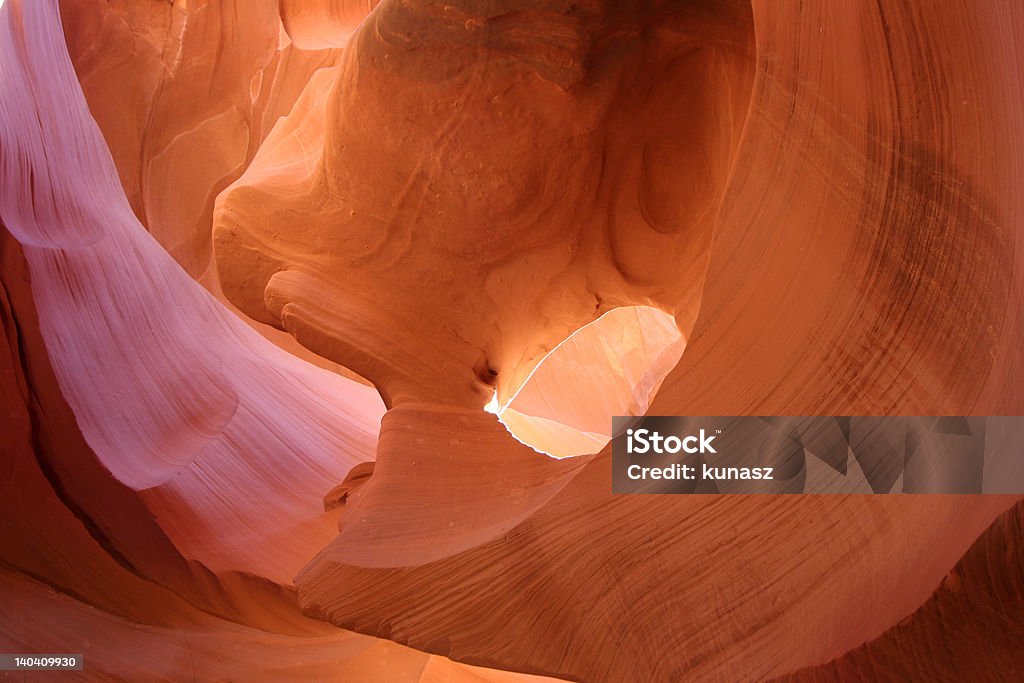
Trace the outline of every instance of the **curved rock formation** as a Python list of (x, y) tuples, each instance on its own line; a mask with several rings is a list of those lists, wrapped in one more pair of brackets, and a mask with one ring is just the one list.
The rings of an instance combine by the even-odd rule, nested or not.
[[(747, 106), (752, 66), (752, 29), (749, 8), (729, 3), (665, 4), (635, 11), (597, 3), (540, 5), (520, 12), (502, 4), (437, 4), (385, 2), (365, 21), (330, 82), (313, 82), (304, 97), (324, 99), (318, 107), (300, 104), (267, 141), (267, 149), (219, 199), (214, 224), (215, 253), (224, 290), (230, 300), (255, 319), (284, 328), (304, 345), (374, 381), (388, 405), (409, 401), (480, 407), (496, 389), (504, 401), (546, 353), (574, 330), (615, 306), (654, 304), (676, 315), (684, 332), (694, 323), (715, 215)], [(366, 341), (388, 329), (403, 329), (402, 339), (385, 344)]]
[(0, 301), (1, 337), (0, 588), (8, 614), (0, 625), (0, 651), (84, 651), (87, 679), (528, 680), (532, 674), (587, 681), (882, 677), (998, 679), (1021, 665), (1020, 496), (612, 496), (609, 415), (1020, 414), (1024, 403), (1024, 213), (1016, 194), (1024, 173), (1024, 85), (1019, 70), (1024, 13), (1015, 3), (827, 3), (402, 1), (123, 2), (7, 0), (0, 5)]

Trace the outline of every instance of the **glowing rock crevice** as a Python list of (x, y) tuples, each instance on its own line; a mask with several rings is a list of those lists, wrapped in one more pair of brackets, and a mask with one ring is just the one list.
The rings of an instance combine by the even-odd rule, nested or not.
[(540, 361), (520, 387), (502, 402), (498, 391), (485, 409), (495, 414), (516, 439), (540, 452), (559, 458), (598, 453), (611, 439), (611, 416), (635, 416), (644, 414), (664, 379), (679, 361), (685, 347), (685, 341), (672, 316), (653, 307), (625, 307), (614, 309), (570, 335)]

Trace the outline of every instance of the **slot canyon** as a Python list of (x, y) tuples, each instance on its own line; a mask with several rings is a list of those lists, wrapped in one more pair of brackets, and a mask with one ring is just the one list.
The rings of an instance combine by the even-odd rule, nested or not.
[[(81, 653), (84, 669), (57, 673), (0, 671), (0, 680), (467, 682), (1018, 680), (1024, 677), (1024, 495), (888, 495), (888, 490), (846, 495), (613, 495), (612, 416), (1024, 416), (1024, 5), (1014, 0), (519, 0), (0, 0), (0, 653)], [(835, 470), (877, 490), (845, 454)]]

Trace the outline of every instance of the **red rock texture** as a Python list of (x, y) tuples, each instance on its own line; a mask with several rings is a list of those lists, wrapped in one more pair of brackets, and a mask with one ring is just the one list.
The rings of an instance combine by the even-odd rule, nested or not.
[[(612, 496), (606, 430), (611, 411), (658, 414), (1020, 414), (1024, 403), (1024, 210), (1016, 193), (1024, 178), (1024, 11), (1015, 2), (660, 2), (190, 1), (7, 0), (0, 5), (0, 378), (0, 590), (4, 598), (0, 651), (85, 652), (84, 680), (527, 680), (531, 674), (587, 681), (918, 679), (1012, 680), (1024, 671), (1020, 496)], [(661, 329), (628, 306), (653, 307), (674, 318), (676, 336)], [(566, 337), (599, 318), (610, 326), (599, 335)]]

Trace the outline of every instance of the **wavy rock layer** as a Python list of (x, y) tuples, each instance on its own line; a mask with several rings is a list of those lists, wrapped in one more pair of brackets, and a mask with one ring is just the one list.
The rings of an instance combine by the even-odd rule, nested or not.
[(734, 3), (655, 4), (638, 12), (595, 3), (555, 3), (513, 11), (519, 3), (381, 4), (355, 34), (336, 73), (314, 82), (244, 175), (218, 198), (214, 221), (215, 256), (225, 294), (247, 315), (290, 332), (305, 346), (358, 372), (376, 384), (388, 406), (407, 401), (481, 408), (496, 388), (503, 404), (543, 356), (570, 333), (616, 305), (655, 305), (677, 316), (684, 332), (694, 323), (714, 219), (746, 109), (752, 70), (752, 27), (749, 9)]
[[(91, 112), (104, 135), (132, 210), (145, 227), (186, 271), (224, 301), (211, 261), (211, 219), (215, 196), (243, 172), (280, 116), (286, 115), (313, 74), (339, 61), (341, 49), (297, 50), (283, 26), (273, 0), (254, 2), (100, 2), (96, 0), (60, 1), (68, 48)], [(282, 348), (320, 366), (356, 378), (341, 367), (306, 350), (290, 337), (247, 318), (248, 323)]]
[(911, 680), (1002, 679), (1019, 677), (1024, 668), (1021, 652), (1024, 648), (1024, 635), (1020, 626), (1024, 611), (1024, 588), (1020, 579), (1020, 569), (1024, 562), (1024, 546), (1020, 541), (1024, 533), (1024, 505), (1019, 504), (986, 531), (923, 607), (878, 639), (822, 667), (799, 672), (786, 679), (796, 681), (872, 680)]
[[(478, 404), (466, 385), (515, 386), (541, 330), (557, 336), (560, 327), (534, 311), (569, 311), (586, 293), (550, 286), (542, 259), (559, 259), (559, 276), (614, 272), (586, 279), (598, 302), (622, 302), (641, 281), (661, 285), (657, 304), (677, 313), (692, 305), (685, 287), (701, 281), (703, 301), (687, 350), (650, 409), (657, 414), (885, 414), (1015, 412), (1022, 404), (1019, 386), (1005, 381), (1021, 368), (1018, 221), (1014, 198), (981, 197), (973, 178), (1016, 177), (1020, 159), (998, 140), (1018, 137), (1020, 103), (1011, 84), (973, 85), (1003, 65), (997, 11), (958, 7), (933, 15), (885, 4), (808, 8), (757, 5), (752, 16), (720, 4), (716, 14), (641, 12), (566, 9), (542, 28), (518, 14), (516, 29), (471, 39), (425, 7), (383, 6), (355, 37), (322, 111), (323, 147), (316, 165), (280, 193), (272, 165), (295, 168), (286, 156), (263, 159), (222, 196), (215, 219), (215, 250), (228, 294), (245, 312), (292, 332), (301, 342), (373, 379), (407, 432), (418, 435), (418, 449), (387, 438), (378, 448), (377, 472), (405, 469), (404, 486), (367, 482), (339, 536), (298, 577), (300, 600), (311, 613), (363, 631), (384, 613), (393, 638), (460, 658), (598, 680), (765, 677), (826, 661), (879, 634), (918, 607), (983, 529), (1013, 501), (1007, 498), (613, 499), (606, 451), (586, 466), (566, 463), (558, 493), (527, 498), (529, 517), (503, 535), (508, 506), (471, 516), (432, 497), (439, 486), (451, 502), (470, 497), (483, 486), (447, 443), (403, 407), (407, 403)], [(578, 73), (540, 61), (543, 51), (496, 60), (475, 58), (518, 34), (542, 45), (556, 25), (578, 39), (561, 43), (593, 58), (594, 45), (621, 50), (616, 65), (641, 63), (674, 93), (673, 100), (629, 94), (636, 75), (604, 69), (599, 59), (565, 59)], [(715, 140), (690, 118), (709, 102), (718, 114), (744, 98), (745, 63), (756, 72), (749, 107), (737, 106), (732, 143), (659, 158), (658, 143), (672, 139)], [(501, 135), (476, 146), (479, 122), (510, 117), (544, 144), (547, 127), (532, 117), (554, 104), (575, 115), (557, 120), (562, 155), (528, 155)], [(587, 188), (593, 164), (571, 165), (598, 148), (603, 176), (589, 204), (603, 208), (578, 234), (571, 218), (548, 209), (549, 193)], [(514, 490), (542, 492), (527, 468), (507, 479), (517, 446), (494, 439), (477, 445), (476, 462)], [(715, 167), (733, 171), (721, 201), (661, 223), (654, 218), (688, 206), (676, 190), (713, 180)], [(361, 326), (408, 329), (424, 351), (359, 343)], [(516, 180), (494, 188), (473, 183), (475, 158), (494, 169), (514, 168)], [(508, 285), (496, 293), (464, 263), (487, 261), (493, 253)], [(716, 225), (706, 282), (689, 267), (701, 261), (700, 215)], [(955, 33), (994, 47), (962, 59), (949, 55), (943, 36)], [(515, 248), (501, 218), (524, 186), (534, 199), (516, 212)], [(369, 281), (383, 293), (375, 308), (358, 304), (355, 289)], [(559, 225), (570, 255), (532, 237)], [(452, 58), (443, 69), (421, 70), (440, 44)], [(802, 49), (825, 41), (832, 47), (815, 60), (801, 59)], [(506, 89), (514, 93), (515, 110), (503, 112), (497, 103)], [(296, 213), (303, 217), (293, 239), (280, 240)], [(462, 524), (467, 518), (493, 538), (487, 544)], [(856, 32), (857, 40), (828, 41), (839, 30)], [(396, 157), (392, 151), (423, 148), (431, 154)], [(443, 423), (456, 441), (465, 433), (453, 422)], [(578, 215), (580, 198), (558, 197)], [(492, 349), (480, 374), (479, 348)], [(471, 202), (488, 199), (485, 218)], [(594, 247), (589, 230), (609, 236)]]
[(38, 651), (83, 653), (86, 663), (85, 680), (223, 680), (442, 681), (524, 681), (539, 678), (471, 667), (373, 638), (342, 631), (301, 616), (292, 590), (239, 572), (214, 571), (181, 555), (137, 493), (111, 477), (81, 435), (47, 359), (29, 289), (30, 278), (19, 246), (5, 233), (0, 245), (0, 318), (4, 334), (0, 341), (0, 405), (4, 438), (0, 462), (0, 546), (4, 547), (0, 589), (6, 615), (0, 623), (0, 648), (8, 652)]
[[(1016, 193), (1024, 178), (1024, 82), (1019, 69), (1024, 13), (1015, 3), (949, 2), (921, 9), (907, 3), (571, 2), (179, 2), (5, 1), (0, 8), (0, 291), (0, 425), (5, 436), (0, 464), (0, 590), (13, 618), (0, 623), (0, 651), (85, 651), (88, 678), (381, 680), (521, 680), (531, 673), (590, 681), (869, 677), (995, 678), (1021, 668), (1020, 497), (611, 496), (609, 451), (556, 461), (517, 441), (484, 405), (513, 402), (546, 355), (575, 330), (620, 306), (651, 306), (671, 314), (687, 346), (647, 408), (651, 414), (1020, 414), (1024, 405), (1024, 212)], [(544, 370), (546, 386), (584, 394), (569, 363)], [(565, 405), (566, 419), (592, 431), (594, 405)], [(547, 409), (559, 404), (550, 388), (533, 398)]]

